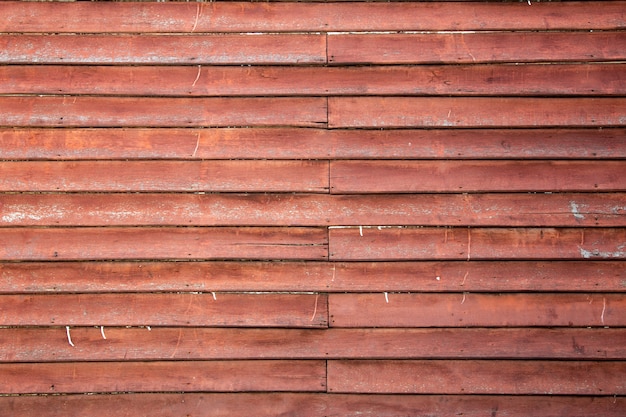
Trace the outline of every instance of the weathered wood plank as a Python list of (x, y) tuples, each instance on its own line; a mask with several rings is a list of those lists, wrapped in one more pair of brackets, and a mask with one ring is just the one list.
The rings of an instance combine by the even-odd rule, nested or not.
[[(183, 33), (196, 32), (328, 31), (393, 30), (505, 30), (614, 29), (626, 27), (623, 11), (625, 6), (622, 1), (553, 4), (535, 3), (533, 9), (528, 9), (526, 4), (482, 4), (411, 3), (407, 4), (389, 3), (346, 4), (338, 3), (323, 4), (313, 3), (264, 3), (219, 2), (215, 4), (193, 4), (171, 3), (160, 5), (148, 3), (133, 4), (83, 3), (69, 5), (52, 3), (34, 4), (27, 7), (19, 2), (4, 2), (0, 4), (0, 10), (5, 18), (0, 24), (0, 32), (95, 32), (179, 32)], [(94, 14), (101, 19), (93, 19)]]
[(328, 361), (328, 391), (343, 393), (396, 393), (445, 394), (512, 394), (577, 395), (623, 395), (626, 391), (626, 383), (623, 376), (626, 371), (626, 363), (618, 362), (492, 361), (406, 361)]
[(404, 227), (371, 228), (366, 231), (358, 227), (331, 228), (329, 232), (329, 252), (331, 260), (471, 260), (544, 259), (626, 259), (626, 228), (602, 229), (544, 228), (423, 228)]
[(172, 359), (177, 360), (306, 359), (442, 359), (446, 358), (537, 359), (573, 359), (622, 360), (626, 358), (626, 329), (394, 329), (350, 329), (300, 330), (290, 329), (178, 328), (126, 328), (106, 327), (102, 329), (80, 327), (72, 328), (70, 333), (74, 346), (69, 346), (65, 328), (0, 328), (0, 362), (131, 361)]
[(211, 129), (141, 128), (79, 129), (75, 128), (57, 129), (0, 128), (0, 158), (5, 159), (164, 159), (326, 159), (330, 158), (339, 159), (351, 158), (360, 159), (534, 159), (577, 159), (626, 158), (626, 130), (621, 128), (579, 129), (516, 129), (342, 130), (283, 128), (219, 128)]
[(154, 362), (98, 362), (76, 363), (0, 364), (0, 378), (4, 383), (1, 389), (3, 394), (24, 393), (84, 393), (107, 392), (212, 391), (230, 392), (245, 391), (307, 391), (312, 392), (325, 390), (325, 361), (260, 361)]
[(626, 36), (620, 32), (509, 32), (503, 33), (489, 32), (485, 33), (475, 32), (474, 33), (386, 34), (329, 34), (327, 51), (329, 63), (338, 64), (426, 64), (443, 63), (466, 64), (494, 62), (583, 62), (623, 60), (626, 55)]
[(141, 414), (150, 409), (150, 416), (161, 417), (192, 414), (201, 417), (246, 417), (250, 415), (250, 405), (254, 403), (254, 415), (261, 417), (272, 417), (278, 415), (296, 415), (306, 417), (325, 415), (384, 417), (428, 414), (433, 417), (444, 417), (461, 413), (468, 417), (482, 417), (496, 412), (511, 417), (526, 417), (583, 416), (600, 415), (604, 417), (622, 417), (626, 411), (626, 403), (622, 397), (557, 396), (453, 395), (371, 395), (272, 393), (188, 393), (184, 394), (148, 394), (17, 396), (0, 397), (0, 410), (9, 410), (12, 414), (27, 417), (64, 417), (71, 413), (96, 417), (107, 417), (114, 408), (117, 416), (130, 417)]
[(39, 262), (0, 263), (0, 293), (41, 293), (142, 292), (224, 292), (244, 291), (349, 292), (515, 292), (535, 291), (558, 292), (566, 291), (589, 292), (626, 292), (626, 269), (623, 261), (553, 261), (533, 262), (525, 261), (483, 262), (479, 261), (425, 262), (350, 262), (346, 263), (296, 262), (239, 262), (217, 261), (213, 262), (72, 262), (43, 263)]
[(327, 234), (325, 229), (316, 228), (161, 228), (94, 228), (8, 228), (0, 229), (0, 241), (4, 242), (0, 250), (0, 260), (98, 260), (121, 259), (301, 259), (319, 260), (327, 258)]
[(626, 179), (623, 174), (626, 170), (626, 162), (622, 161), (440, 161), (357, 161), (332, 161), (330, 165), (330, 189), (332, 193), (340, 194), (351, 193), (369, 193), (468, 192), (501, 192), (512, 191), (535, 192), (590, 191), (622, 191), (626, 189)]
[(231, 294), (191, 293), (183, 294), (79, 294), (35, 295), (3, 295), (0, 309), (3, 325), (28, 326), (53, 325), (80, 326), (221, 326), (246, 327), (326, 327), (328, 322), (327, 311), (327, 296), (323, 294)]
[(354, 127), (359, 128), (424, 127), (422, 128), (453, 127), (573, 127), (622, 126), (626, 124), (623, 111), (626, 106), (626, 99), (620, 98), (518, 98), (452, 97), (329, 97), (329, 127), (336, 128)]
[[(558, 227), (575, 226), (626, 226), (626, 193), (618, 193), (494, 194), (417, 194), (375, 195), (275, 194), (157, 194), (5, 194), (0, 196), (0, 226), (138, 226), (177, 226), (304, 226), (355, 225), (365, 226), (390, 225), (482, 226), (553, 226)], [(294, 181), (296, 173), (301, 176), (305, 171), (299, 168), (288, 176), (277, 179)], [(264, 174), (262, 178), (269, 183), (270, 175)], [(125, 167), (132, 163), (125, 163), (118, 171), (123, 172)], [(248, 169), (247, 174), (256, 179), (255, 175)], [(241, 185), (252, 186), (252, 180)], [(185, 171), (176, 169), (177, 175)], [(271, 186), (266, 183), (258, 186)]]
[(0, 63), (7, 64), (166, 64), (304, 64), (326, 63), (326, 36), (319, 34), (252, 34), (187, 35), (183, 36), (147, 35), (14, 35), (0, 35)]
[(262, 96), (335, 95), (470, 95), (493, 96), (500, 95), (515, 96), (538, 95), (626, 95), (626, 85), (622, 78), (623, 64), (596, 64), (512, 65), (471, 65), (449, 66), (443, 65), (351, 67), (186, 66), (103, 66), (13, 65), (0, 67), (0, 91), (6, 94), (134, 95), (145, 96)]
[(330, 325), (334, 327), (494, 327), (569, 326), (583, 327), (590, 326), (624, 326), (626, 322), (626, 295), (620, 294), (486, 294), (468, 293), (446, 294), (417, 294), (378, 293), (374, 294), (329, 294)]
[(95, 97), (0, 97), (0, 126), (57, 127), (151, 127), (265, 126), (282, 125), (308, 127), (325, 125), (327, 118), (327, 107), (325, 98), (178, 98)]
[(0, 191), (14, 192), (19, 191), (74, 192), (96, 191), (101, 192), (164, 192), (169, 191), (182, 192), (252, 192), (256, 191), (267, 192), (328, 192), (328, 161), (240, 161), (91, 161), (55, 162), (39, 161), (3, 162), (0, 166)]

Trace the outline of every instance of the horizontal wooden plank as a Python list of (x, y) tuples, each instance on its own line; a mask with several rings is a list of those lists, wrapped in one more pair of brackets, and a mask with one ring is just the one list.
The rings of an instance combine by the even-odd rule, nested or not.
[(534, 362), (520, 361), (408, 361), (328, 361), (328, 391), (342, 393), (389, 393), (452, 394), (520, 394), (567, 395), (623, 395), (626, 391), (626, 383), (623, 378), (626, 367), (625, 362), (574, 362), (538, 361)]
[(121, 259), (303, 259), (318, 260), (327, 258), (327, 234), (325, 229), (317, 228), (123, 228), (99, 228), (52, 228), (48, 229), (8, 228), (0, 229), (0, 240), (5, 244), (0, 249), (0, 260), (98, 260)]
[(600, 415), (606, 417), (622, 417), (626, 409), (626, 403), (622, 397), (561, 396), (453, 395), (376, 395), (273, 393), (200, 393), (168, 394), (149, 394), (12, 396), (0, 397), (0, 410), (7, 410), (24, 417), (63, 417), (70, 413), (99, 417), (110, 416), (110, 409), (115, 409), (118, 416), (128, 416), (139, 415), (150, 409), (150, 416), (159, 417), (190, 414), (201, 417), (247, 417), (250, 413), (250, 405), (254, 404), (254, 416), (265, 417), (291, 414), (306, 417), (313, 417), (321, 415), (362, 416), (375, 417), (381, 416), (420, 415), (426, 413), (433, 417), (443, 417), (461, 413), (469, 417), (481, 417), (495, 412), (511, 417), (550, 417), (567, 415), (574, 416)]
[(495, 262), (491, 261), (413, 262), (350, 262), (346, 263), (294, 262), (231, 262), (225, 261), (203, 262), (43, 262), (0, 263), (0, 293), (36, 293), (145, 292), (174, 292), (178, 291), (215, 292), (251, 291), (342, 292), (417, 292), (515, 292), (519, 291), (576, 292), (626, 292), (626, 269), (623, 261), (586, 261), (548, 261), (540, 262), (518, 261)]
[(0, 364), (0, 375), (5, 384), (2, 388), (2, 394), (25, 393), (89, 393), (104, 392), (213, 391), (229, 392), (246, 391), (325, 391), (325, 361), (209, 361), (205, 362), (193, 361), (189, 362), (102, 362), (77, 363)]
[(378, 293), (374, 294), (329, 294), (330, 325), (334, 327), (489, 327), (574, 326), (578, 327), (597, 326), (624, 326), (626, 322), (626, 296), (622, 294), (500, 294), (478, 294), (474, 293), (436, 294)]
[(3, 162), (0, 166), (0, 191), (73, 192), (95, 191), (100, 192), (164, 192), (168, 191), (185, 192), (251, 192), (255, 191), (268, 192), (328, 192), (328, 161), (234, 161), (101, 161), (49, 162), (45, 161), (27, 162)]
[(522, 96), (531, 95), (626, 95), (626, 86), (621, 77), (623, 64), (596, 64), (514, 65), (454, 65), (348, 67), (202, 66), (107, 66), (12, 65), (0, 67), (0, 91), (6, 94), (136, 95), (145, 96), (262, 96), (335, 95), (494, 95)]
[(165, 128), (55, 129), (0, 128), (0, 154), (2, 159), (156, 159), (325, 159), (329, 158), (384, 159), (531, 159), (536, 158), (573, 159), (626, 158), (626, 128), (579, 129), (501, 129), (357, 130), (334, 130), (287, 128), (243, 128), (186, 129)]
[[(133, 4), (82, 3), (69, 5), (61, 4), (37, 4), (27, 7), (19, 2), (2, 2), (0, 10), (5, 18), (0, 24), (0, 32), (176, 32), (187, 33), (192, 32), (301, 31), (420, 30), (515, 30), (602, 29), (613, 29), (626, 27), (626, 20), (623, 15), (624, 1), (606, 1), (593, 4), (589, 2), (554, 4), (534, 3), (532, 9), (528, 9), (526, 4), (493, 4), (473, 3), (469, 4), (429, 3), (424, 4), (370, 3), (366, 4), (334, 3), (327, 4), (309, 3), (277, 3), (263, 4), (236, 2), (226, 2), (214, 4), (189, 4), (171, 3), (159, 5), (149, 3)], [(95, 15), (101, 19), (91, 19)]]
[(329, 232), (329, 252), (331, 260), (427, 260), (431, 259), (446, 260), (454, 260), (559, 259), (626, 259), (626, 228), (602, 229), (544, 228), (436, 228), (404, 227), (371, 228), (366, 230), (358, 227), (345, 227), (343, 228), (331, 228)]
[(511, 191), (534, 192), (592, 191), (621, 191), (626, 189), (626, 179), (623, 174), (626, 170), (626, 162), (620, 161), (439, 161), (356, 161), (332, 161), (330, 165), (330, 188), (332, 193), (371, 193), (464, 192), (502, 192)]
[(176, 294), (91, 294), (37, 295), (3, 295), (0, 310), (4, 325), (29, 326), (52, 325), (79, 326), (221, 326), (246, 327), (327, 327), (327, 297), (322, 294), (257, 294), (199, 293)]
[(326, 63), (326, 36), (319, 34), (235, 34), (168, 36), (164, 35), (22, 35), (5, 34), (0, 36), (0, 63), (7, 64), (192, 64), (304, 64)]
[[(356, 225), (365, 226), (390, 225), (486, 226), (626, 226), (626, 193), (593, 193), (519, 194), (515, 193), (477, 194), (318, 195), (304, 194), (125, 194), (4, 194), (0, 200), (0, 226), (137, 226), (179, 225), (190, 226), (303, 226)], [(298, 168), (287, 176), (280, 176), (278, 180), (296, 180), (296, 173), (302, 176), (306, 169)], [(110, 185), (119, 186), (124, 178), (113, 180)], [(252, 174), (253, 170), (247, 170), (246, 174), (257, 180), (259, 176)], [(117, 172), (123, 173), (129, 163), (124, 163)], [(89, 170), (89, 177), (103, 178)], [(260, 177), (269, 183), (269, 173)], [(184, 169), (171, 170), (181, 176)], [(242, 182), (242, 186), (252, 186), (251, 182)], [(259, 188), (271, 184), (258, 184)], [(64, 176), (54, 175), (55, 180)], [(15, 176), (6, 180), (14, 181)], [(320, 173), (319, 180), (324, 181)]]
[(74, 346), (69, 345), (65, 328), (0, 328), (0, 362), (133, 361), (163, 360), (306, 359), (426, 359), (463, 358), (520, 359), (590, 359), (605, 360), (626, 358), (626, 329), (390, 329), (330, 329), (326, 330), (203, 328), (119, 328), (115, 327), (93, 328), (71, 328), (70, 336)]
[[(340, 292), (366, 292), (370, 291), (387, 292), (526, 292), (544, 291), (549, 292), (622, 292), (626, 291), (626, 264), (622, 261), (586, 261), (503, 261), (499, 262), (489, 261), (419, 262), (354, 262), (333, 264), (334, 272), (329, 285), (331, 291)], [(36, 281), (45, 281), (43, 276)], [(16, 278), (10, 273), (8, 277)]]
[(157, 127), (262, 126), (284, 125), (295, 126), (323, 126), (327, 119), (326, 98), (164, 98), (98, 97), (24, 97), (0, 97), (0, 126), (59, 127), (140, 127), (153, 126)]
[(579, 127), (620, 126), (626, 125), (622, 109), (626, 107), (626, 99), (620, 98), (518, 98), (452, 97), (329, 97), (329, 128), (371, 128), (420, 127), (425, 128), (450, 127)]
[(506, 33), (490, 32), (474, 32), (470, 33), (457, 33), (363, 34), (329, 34), (327, 51), (329, 64), (408, 64), (514, 62), (585, 62), (623, 60), (626, 55), (626, 36), (620, 32), (510, 32)]

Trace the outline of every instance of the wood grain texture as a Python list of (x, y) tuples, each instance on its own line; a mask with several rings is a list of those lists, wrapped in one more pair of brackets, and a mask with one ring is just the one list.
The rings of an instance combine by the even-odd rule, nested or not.
[(445, 262), (294, 262), (215, 261), (209, 262), (40, 262), (0, 263), (0, 293), (36, 294), (41, 293), (164, 292), (248, 292), (253, 291), (304, 292), (518, 292), (536, 291), (557, 292), (611, 292), (622, 293), (626, 291), (626, 269), (623, 261), (469, 261)]
[(287, 128), (215, 128), (211, 129), (143, 128), (76, 129), (0, 128), (0, 154), (2, 159), (48, 159), (53, 160), (110, 159), (352, 159), (583, 159), (626, 158), (625, 128), (540, 129), (466, 129), (338, 130)]
[(167, 358), (173, 360), (310, 359), (462, 359), (466, 358), (485, 359), (570, 359), (623, 360), (626, 356), (626, 329), (513, 329), (476, 329), (466, 328), (444, 329), (327, 329), (323, 330), (211, 328), (129, 328), (105, 327), (102, 331), (98, 328), (72, 327), (70, 335), (75, 347), (69, 346), (65, 328), (26, 328), (0, 329), (0, 362), (131, 361), (146, 361)]
[(626, 259), (626, 229), (621, 228), (607, 229), (537, 228), (424, 228), (403, 227), (371, 228), (364, 232), (358, 227), (332, 228), (329, 233), (330, 260), (493, 260), (536, 259), (554, 260), (561, 259), (581, 260), (586, 259)]
[(0, 191), (11, 192), (21, 191), (50, 192), (166, 192), (272, 192), (326, 192), (328, 188), (328, 162), (324, 161), (195, 161), (191, 162), (173, 161), (96, 161), (51, 162), (41, 161), (31, 162), (22, 161), (18, 162), (3, 162), (0, 166)]
[(168, 394), (147, 394), (84, 395), (0, 397), (0, 410), (8, 410), (16, 415), (27, 417), (65, 417), (69, 412), (96, 417), (108, 416), (111, 409), (115, 408), (117, 417), (133, 417), (149, 409), (154, 417), (166, 417), (190, 414), (201, 417), (248, 417), (250, 412), (250, 404), (254, 404), (256, 416), (294, 415), (315, 417), (319, 415), (385, 417), (428, 414), (434, 417), (443, 417), (460, 413), (470, 417), (482, 417), (493, 412), (512, 417), (526, 417), (530, 415), (538, 417), (601, 415), (607, 417), (622, 417), (626, 409), (626, 404), (622, 397), (561, 396), (455, 395), (375, 395), (272, 393), (202, 393)]
[[(27, 7), (19, 2), (2, 2), (0, 9), (5, 18), (0, 25), (0, 32), (142, 32), (147, 33), (174, 32), (183, 33), (198, 32), (327, 31), (394, 30), (501, 30), (618, 29), (626, 26), (626, 19), (623, 14), (624, 2), (616, 1), (553, 4), (535, 3), (532, 11), (524, 4), (486, 4), (480, 3), (452, 4), (441, 2), (405, 4), (385, 3), (352, 4), (348, 3), (279, 3), (261, 4), (229, 1), (215, 4), (172, 4), (160, 5), (148, 3), (111, 5), (104, 3), (70, 5), (60, 4), (37, 4)], [(95, 14), (101, 19), (92, 19)]]
[(626, 124), (622, 109), (626, 106), (626, 99), (618, 98), (515, 98), (451, 97), (329, 97), (329, 123), (330, 128), (372, 128), (417, 127), (426, 128), (511, 127), (515, 128), (542, 127), (579, 127), (622, 126)]
[(622, 161), (478, 161), (356, 161), (332, 161), (330, 167), (330, 188), (332, 193), (391, 193), (458, 192), (504, 192), (508, 191), (531, 192), (599, 191), (622, 191), (626, 189), (626, 180), (623, 174), (626, 169), (626, 162)]
[(545, 361), (471, 361), (328, 361), (328, 392), (377, 393), (463, 394), (493, 394), (594, 395), (623, 395), (626, 390), (623, 374), (626, 370), (626, 364), (622, 362), (567, 362)]
[(189, 64), (193, 65), (210, 64), (308, 64), (326, 62), (326, 37), (319, 34), (232, 34), (171, 36), (155, 35), (51, 35), (5, 34), (0, 36), (0, 63), (7, 64), (115, 64), (121, 65), (140, 64)]
[(4, 241), (4, 247), (0, 248), (0, 260), (46, 260), (50, 261), (77, 260), (144, 259), (300, 259), (318, 260), (327, 258), (327, 234), (324, 229), (314, 228), (163, 228), (99, 228), (8, 228), (0, 229), (0, 241)]
[(327, 51), (329, 64), (420, 64), (449, 63), (460, 64), (506, 62), (565, 62), (569, 61), (584, 62), (620, 60), (624, 58), (626, 47), (626, 36), (619, 32), (580, 33), (576, 32), (528, 32), (524, 33), (490, 32), (484, 33), (476, 33), (416, 34), (329, 34)]
[(335, 327), (535, 327), (539, 326), (552, 327), (624, 326), (626, 322), (626, 296), (622, 294), (522, 294), (484, 294), (468, 293), (446, 294), (419, 294), (377, 293), (375, 294), (329, 294), (329, 304), (330, 326)]
[(326, 100), (322, 98), (159, 98), (113, 97), (0, 97), (0, 126), (31, 127), (138, 127), (154, 126), (158, 127), (265, 126), (323, 126), (327, 119)]
[(622, 64), (593, 63), (595, 64), (511, 65), (464, 65), (384, 66), (362, 67), (232, 66), (137, 66), (13, 65), (0, 67), (0, 91), (10, 94), (132, 95), (141, 96), (264, 96), (335, 95), (459, 95), (467, 96), (590, 95), (625, 95), (626, 86), (621, 77)]
[(61, 325), (66, 326), (214, 326), (249, 327), (327, 327), (327, 296), (318, 294), (232, 294), (190, 293), (184, 294), (97, 294), (33, 295), (2, 295), (2, 306), (0, 310), (4, 325), (31, 326)]
[(162, 362), (103, 362), (40, 364), (0, 364), (0, 374), (4, 383), (1, 389), (3, 394), (22, 393), (40, 393), (44, 394), (57, 393), (135, 392), (182, 391), (192, 392), (205, 391), (231, 392), (246, 391), (307, 391), (312, 392), (325, 390), (325, 363), (321, 361), (216, 361)]
[[(5, 194), (0, 200), (0, 226), (200, 226), (312, 226), (345, 225), (374, 226), (385, 225), (488, 226), (601, 226), (605, 227), (626, 226), (626, 193), (586, 193), (522, 194), (515, 193), (467, 194), (330, 195), (318, 194), (177, 194), (169, 193), (131, 194), (82, 194)], [(295, 182), (307, 171), (304, 167), (290, 170), (290, 176), (278, 176), (277, 182), (284, 180)], [(270, 173), (281, 173), (279, 169), (262, 176), (265, 182), (257, 185), (269, 187)], [(113, 186), (123, 186), (123, 177), (107, 184)], [(240, 187), (253, 186), (253, 180), (241, 183)], [(185, 169), (172, 170), (180, 178)], [(122, 173), (130, 163), (123, 163), (118, 172)], [(252, 170), (246, 170), (246, 174), (256, 180)], [(151, 180), (164, 181), (155, 175)], [(325, 180), (320, 173), (319, 182)], [(92, 182), (83, 186), (93, 186)], [(89, 170), (89, 175), (96, 171)]]

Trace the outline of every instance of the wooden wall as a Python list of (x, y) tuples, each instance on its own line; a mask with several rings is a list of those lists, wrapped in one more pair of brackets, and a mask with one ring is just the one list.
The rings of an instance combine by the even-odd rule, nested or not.
[(0, 10), (0, 414), (4, 416), (475, 416), (625, 416), (626, 404), (626, 1), (545, 3), (404, 2), (400, 3), (41, 3), (1, 2)]

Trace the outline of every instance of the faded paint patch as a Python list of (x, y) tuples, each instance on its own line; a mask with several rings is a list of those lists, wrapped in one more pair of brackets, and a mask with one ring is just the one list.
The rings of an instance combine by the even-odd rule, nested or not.
[(626, 244), (622, 244), (616, 248), (617, 250), (613, 252), (605, 251), (601, 251), (597, 249), (589, 250), (579, 247), (580, 253), (582, 257), (586, 259), (595, 258), (609, 259), (612, 258), (626, 258), (626, 252), (624, 249), (626, 248)]
[(571, 212), (576, 219), (579, 220), (584, 220), (585, 218), (586, 217), (582, 214), (580, 212), (578, 204), (574, 201), (570, 201), (570, 206)]

